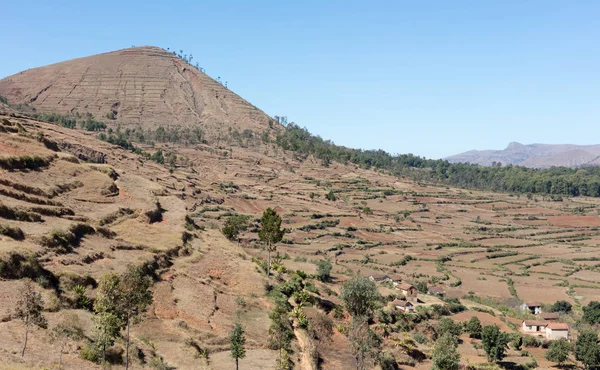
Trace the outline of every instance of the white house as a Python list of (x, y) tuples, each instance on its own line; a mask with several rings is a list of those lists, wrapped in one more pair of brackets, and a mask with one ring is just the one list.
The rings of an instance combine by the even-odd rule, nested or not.
[(549, 323), (546, 328), (546, 339), (553, 340), (562, 339), (560, 338), (568, 339), (569, 331), (569, 325), (565, 323)]
[(392, 303), (396, 309), (406, 312), (414, 312), (414, 306), (411, 302), (395, 299)]
[(524, 311), (528, 311), (532, 314), (537, 314), (535, 315), (542, 313), (542, 305), (538, 302), (524, 302), (521, 307)]
[(548, 327), (548, 322), (539, 320), (524, 320), (522, 323), (522, 328), (524, 332), (531, 333), (536, 333), (545, 332), (547, 325)]

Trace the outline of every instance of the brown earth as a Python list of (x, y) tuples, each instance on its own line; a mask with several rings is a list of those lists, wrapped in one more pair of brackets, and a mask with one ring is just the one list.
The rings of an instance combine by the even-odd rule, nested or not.
[[(46, 270), (60, 279), (58, 289), (42, 289), (51, 328), (62, 314), (71, 312), (78, 315), (88, 336), (92, 331), (91, 312), (69, 306), (73, 282), (86, 277), (96, 281), (107, 272), (122, 272), (127, 265), (162, 260), (152, 289), (154, 300), (143, 321), (132, 329), (133, 343), (149, 358), (153, 353), (177, 369), (230, 369), (228, 333), (236, 319), (245, 325), (248, 351), (241, 368), (274, 368), (278, 352), (268, 348), (269, 312), (274, 304), (265, 294), (266, 277), (253, 258), (266, 259), (266, 253), (258, 240), (256, 220), (268, 206), (277, 209), (288, 232), (276, 248), (287, 271), (270, 278), (272, 283), (280, 283), (297, 270), (315, 274), (315, 262), (327, 256), (333, 263), (333, 281), (324, 284), (311, 278), (321, 299), (338, 305), (342, 285), (354, 272), (388, 274), (410, 283), (422, 282), (443, 287), (448, 296), (460, 298), (466, 306), (494, 310), (496, 316), (472, 310), (454, 316), (460, 322), (477, 315), (485, 324), (497, 324), (509, 332), (508, 322), (518, 325), (520, 315), (513, 308), (524, 300), (538, 300), (547, 305), (561, 299), (581, 304), (600, 299), (600, 263), (596, 262), (599, 246), (598, 199), (566, 198), (559, 202), (416, 183), (381, 172), (335, 163), (326, 168), (319, 159), (299, 156), (256, 138), (241, 142), (227, 133), (231, 127), (273, 134), (268, 117), (219, 85), (201, 84), (207, 77), (164, 51), (154, 48), (135, 48), (36, 69), (0, 81), (0, 92), (11, 100), (28, 101), (38, 110), (90, 110), (99, 120), (113, 103), (107, 96), (119, 97), (118, 123), (198, 125), (222, 137), (217, 141), (199, 145), (136, 143), (146, 153), (177, 153), (176, 162), (162, 166), (146, 157), (96, 139), (96, 134), (33, 120), (3, 106), (0, 111), (0, 158), (32, 156), (47, 158), (47, 164), (32, 170), (0, 168), (0, 203), (9, 209), (27, 212), (34, 220), (16, 220), (8, 213), (0, 214), (0, 225), (20, 228), (25, 235), (22, 241), (0, 234), (0, 259), (11, 252), (35, 256)], [(1, 279), (0, 283), (0, 368), (47, 368), (57, 365), (58, 355), (45, 330), (33, 330), (25, 358), (19, 356), (24, 327), (12, 315), (23, 279)], [(62, 253), (40, 242), (55, 229), (66, 230), (79, 222), (114, 233), (86, 235), (69, 253)], [(323, 369), (346, 369), (354, 366), (347, 337), (336, 329), (332, 340), (321, 347)], [(251, 216), (251, 227), (241, 235), (241, 246), (226, 240), (218, 230), (229, 215), (237, 213)], [(298, 329), (291, 356), (297, 368), (306, 368), (309, 339)], [(71, 344), (63, 359), (66, 368), (100, 368), (78, 357), (80, 342)], [(409, 356), (397, 344), (415, 333), (393, 333), (384, 339), (384, 348), (405, 361)], [(486, 361), (468, 340), (460, 346), (463, 359), (475, 362)], [(147, 214), (159, 201), (163, 218), (153, 223)], [(443, 301), (423, 295), (418, 306), (432, 306)], [(166, 90), (165, 102), (155, 97), (157, 85)], [(179, 81), (189, 95), (177, 93), (172, 81)], [(334, 320), (341, 332), (348, 323), (347, 318)], [(398, 292), (382, 285), (381, 292), (385, 297)], [(209, 353), (204, 359), (190, 343), (194, 343)], [(430, 361), (416, 362), (416, 369), (431, 368)], [(138, 88), (139, 75), (154, 76)], [(329, 190), (336, 192), (336, 202), (324, 199)], [(186, 230), (195, 236), (184, 245), (182, 237)], [(46, 91), (36, 90), (55, 78), (55, 82)], [(94, 298), (94, 284), (88, 284), (86, 294)], [(122, 83), (111, 80), (122, 69)], [(135, 368), (149, 368), (149, 363), (135, 362)], [(542, 364), (544, 349), (533, 355)], [(429, 344), (415, 346), (429, 354)], [(512, 352), (510, 361), (525, 362)], [(307, 316), (321, 308), (307, 307)], [(185, 223), (188, 216), (199, 228)], [(581, 314), (577, 304), (572, 319)], [(509, 313), (501, 320), (500, 308)], [(64, 93), (75, 85), (75, 94)], [(365, 205), (374, 211), (365, 215)], [(224, 95), (213, 101), (212, 94)], [(587, 206), (581, 216), (582, 201)]]

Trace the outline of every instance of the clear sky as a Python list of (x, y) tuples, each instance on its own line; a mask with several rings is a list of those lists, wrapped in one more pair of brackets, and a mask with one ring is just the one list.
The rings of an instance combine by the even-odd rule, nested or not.
[(600, 2), (596, 0), (560, 1), (536, 0), (344, 1), (305, 0), (301, 1), (69, 1), (8, 1), (2, 4), (2, 24), (0, 78), (34, 67), (131, 46), (152, 45), (190, 52), (210, 76), (222, 78), (232, 90), (271, 115), (281, 115), (338, 144), (367, 149), (381, 148), (393, 153), (413, 153), (435, 159), (472, 149), (502, 149), (510, 142), (600, 144)]

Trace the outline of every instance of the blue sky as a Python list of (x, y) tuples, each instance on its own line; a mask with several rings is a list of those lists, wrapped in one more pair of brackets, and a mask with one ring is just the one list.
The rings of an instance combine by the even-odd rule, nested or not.
[(433, 158), (443, 157), (472, 149), (502, 149), (510, 142), (600, 144), (600, 25), (600, 1), (507, 0), (499, 1), (264, 1), (105, 1), (95, 2), (73, 1), (14, 1), (3, 4), (0, 78), (22, 70), (78, 57), (139, 45), (155, 45), (191, 53), (208, 74), (226, 80), (230, 88), (271, 115), (281, 115), (338, 144), (367, 149), (381, 148), (393, 153), (412, 153)]

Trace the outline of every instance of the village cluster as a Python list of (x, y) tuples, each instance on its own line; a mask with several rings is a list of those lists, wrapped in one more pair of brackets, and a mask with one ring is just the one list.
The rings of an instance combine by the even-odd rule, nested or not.
[[(524, 302), (521, 306), (522, 310), (535, 316), (535, 319), (528, 319), (522, 321), (521, 329), (522, 333), (541, 337), (548, 340), (569, 339), (569, 334), (570, 328), (568, 324), (559, 322), (560, 316), (556, 313), (546, 313), (542, 312), (542, 304), (538, 302)], [(416, 306), (421, 302), (418, 298), (418, 289), (414, 286), (406, 282), (402, 281), (402, 279), (384, 274), (371, 274), (368, 279), (380, 284), (390, 284), (401, 293), (404, 299), (394, 299), (391, 304), (396, 309), (407, 313), (411, 313), (415, 312)], [(444, 289), (440, 286), (434, 286), (427, 289), (427, 293), (432, 296), (443, 297), (445, 293)]]

